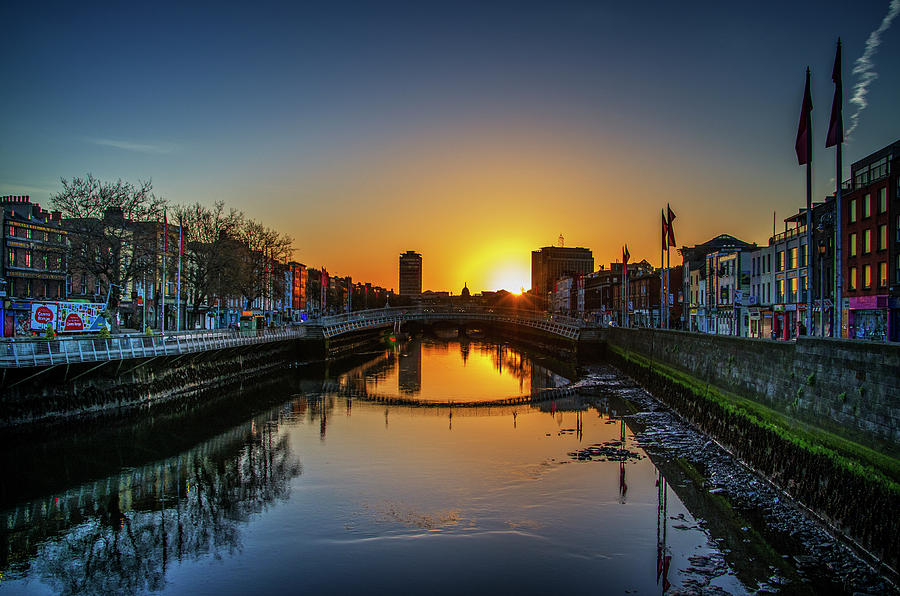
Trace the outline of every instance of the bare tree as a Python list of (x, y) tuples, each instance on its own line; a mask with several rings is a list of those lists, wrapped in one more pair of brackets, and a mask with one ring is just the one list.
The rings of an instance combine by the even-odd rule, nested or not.
[(231, 239), (239, 234), (243, 226), (244, 218), (243, 214), (233, 208), (226, 210), (224, 202), (219, 201), (211, 208), (198, 203), (186, 206), (175, 206), (173, 219), (182, 229), (186, 236), (182, 277), (188, 303), (192, 305), (194, 320), (198, 320), (201, 305), (208, 302), (214, 296), (220, 299), (230, 294), (228, 287), (232, 276), (229, 270), (232, 264), (239, 256)]
[(95, 276), (102, 292), (110, 291), (110, 305), (118, 309), (119, 294), (127, 285), (154, 268), (157, 249), (155, 232), (150, 239), (139, 223), (144, 222), (156, 222), (161, 219), (166, 200), (153, 194), (151, 181), (139, 181), (137, 185), (119, 179), (115, 182), (101, 181), (89, 173), (85, 178), (60, 179), (64, 190), (51, 197), (54, 209), (62, 213), (64, 227), (70, 232), (71, 250), (69, 261), (70, 271)]
[(255, 299), (273, 297), (284, 293), (285, 280), (282, 269), (284, 264), (291, 258), (293, 251), (291, 237), (266, 227), (262, 224), (253, 220), (245, 220), (239, 238), (245, 252), (235, 264), (235, 283), (249, 310)]

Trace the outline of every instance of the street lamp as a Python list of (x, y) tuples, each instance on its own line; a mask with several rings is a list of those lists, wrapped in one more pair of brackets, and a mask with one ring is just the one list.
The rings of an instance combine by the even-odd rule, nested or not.
[(824, 289), (824, 278), (823, 265), (826, 248), (825, 238), (820, 236), (818, 244), (819, 265), (820, 289), (820, 337), (824, 337), (825, 300)]

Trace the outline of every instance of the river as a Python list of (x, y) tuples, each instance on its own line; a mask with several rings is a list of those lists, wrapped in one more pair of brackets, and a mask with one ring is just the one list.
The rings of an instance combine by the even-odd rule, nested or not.
[(262, 386), (248, 386), (199, 411), (169, 413), (126, 423), (94, 423), (5, 446), (3, 458), (7, 480), (0, 494), (3, 519), (0, 594), (163, 593), (181, 594), (318, 593), (660, 593), (750, 593), (763, 588), (775, 591), (786, 580), (781, 554), (737, 518), (710, 519), (709, 495), (676, 461), (642, 449), (634, 435), (644, 428), (631, 417), (636, 407), (613, 394), (580, 395), (568, 388), (578, 374), (572, 365), (484, 339), (432, 339), (415, 339), (326, 366), (293, 368)]

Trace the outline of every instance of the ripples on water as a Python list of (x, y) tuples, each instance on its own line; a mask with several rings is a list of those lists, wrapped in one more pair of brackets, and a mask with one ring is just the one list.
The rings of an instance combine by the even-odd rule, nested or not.
[[(330, 593), (457, 593), (471, 590), (527, 593), (594, 592), (661, 593), (668, 581), (677, 589), (708, 583), (738, 593), (746, 591), (714, 542), (676, 493), (693, 490), (688, 480), (668, 472), (667, 480), (635, 442), (624, 401), (593, 398), (590, 406), (580, 397), (507, 407), (440, 406), (433, 402), (481, 401), (530, 393), (566, 384), (567, 379), (519, 350), (487, 342), (428, 341), (377, 355), (353, 368), (330, 371), (242, 397), (241, 402), (284, 399), (280, 404), (227, 424), (214, 416), (174, 419), (102, 434), (102, 439), (75, 436), (17, 452), (16, 457), (34, 456), (35, 462), (19, 461), (15, 488), (5, 489), (1, 593), (248, 593), (316, 591)], [(431, 407), (394, 406), (359, 398), (365, 393), (419, 398)], [(166, 451), (187, 440), (191, 447)]]

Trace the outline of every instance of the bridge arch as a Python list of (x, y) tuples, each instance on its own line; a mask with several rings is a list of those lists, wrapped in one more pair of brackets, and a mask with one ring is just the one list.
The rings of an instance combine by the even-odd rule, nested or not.
[(569, 340), (578, 341), (581, 331), (588, 325), (581, 320), (543, 312), (501, 308), (474, 307), (395, 307), (393, 308), (366, 310), (334, 316), (322, 317), (311, 324), (321, 326), (324, 337), (331, 338), (360, 331), (392, 327), (395, 323), (418, 322), (451, 322), (456, 323), (487, 322), (513, 325), (534, 329)]

